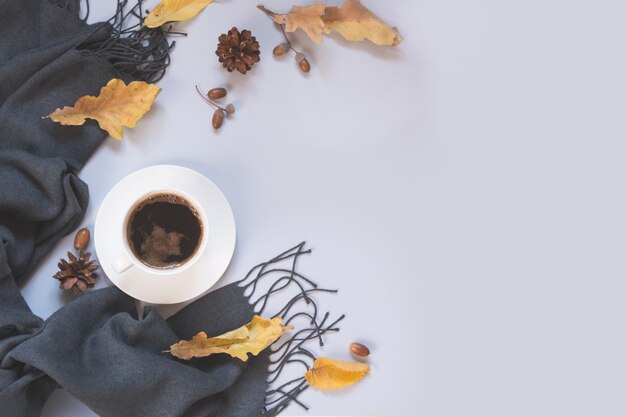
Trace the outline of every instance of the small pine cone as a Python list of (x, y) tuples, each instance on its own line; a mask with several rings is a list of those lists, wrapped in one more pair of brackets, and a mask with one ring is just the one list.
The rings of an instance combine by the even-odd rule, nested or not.
[(91, 253), (80, 250), (78, 258), (69, 251), (67, 255), (69, 260), (61, 259), (58, 264), (59, 270), (53, 277), (60, 281), (60, 288), (66, 290), (70, 290), (75, 293), (86, 290), (88, 288), (92, 288), (96, 282), (97, 276), (94, 272), (100, 267), (95, 260), (90, 260)]
[(255, 63), (260, 61), (260, 46), (256, 39), (249, 30), (244, 30), (240, 32), (235, 26), (227, 34), (223, 34), (218, 37), (219, 42), (217, 47), (216, 54), (223, 65), (229, 72), (236, 70), (245, 75), (248, 70), (250, 70)]

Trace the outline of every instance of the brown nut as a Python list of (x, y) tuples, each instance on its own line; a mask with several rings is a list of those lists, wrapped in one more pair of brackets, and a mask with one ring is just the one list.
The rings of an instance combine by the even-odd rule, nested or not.
[(235, 108), (233, 104), (231, 103), (229, 103), (225, 108), (226, 111), (228, 115), (231, 115), (235, 113)]
[(365, 357), (370, 355), (370, 351), (368, 347), (362, 344), (358, 343), (351, 343), (350, 346), (350, 350), (354, 355), (362, 357)]
[(212, 122), (214, 129), (219, 129), (222, 125), (224, 118), (224, 111), (221, 109), (216, 109), (213, 115)]
[(82, 228), (76, 233), (74, 241), (74, 246), (76, 250), (83, 250), (87, 248), (90, 238), (90, 233), (89, 229), (85, 228)]
[(307, 59), (305, 57), (305, 59), (299, 62), (299, 64), (298, 64), (301, 70), (306, 73), (310, 72), (310, 65)]
[(286, 43), (282, 43), (278, 45), (273, 49), (273, 55), (276, 56), (281, 56), (288, 52), (289, 50), (289, 45)]
[(301, 53), (297, 53), (296, 56), (296, 61), (298, 65), (303, 72), (307, 73), (311, 70), (310, 64), (307, 59), (305, 55)]
[(226, 96), (228, 91), (224, 88), (214, 88), (210, 90), (209, 90), (207, 94), (208, 97), (213, 100), (217, 100), (222, 98)]

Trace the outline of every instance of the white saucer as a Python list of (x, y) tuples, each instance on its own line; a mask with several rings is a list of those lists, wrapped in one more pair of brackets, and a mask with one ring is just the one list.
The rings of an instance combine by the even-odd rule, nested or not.
[[(94, 231), (94, 240), (97, 257), (103, 270), (111, 281), (124, 292), (139, 300), (155, 304), (171, 304), (187, 301), (202, 294), (215, 284), (223, 274), (231, 261), (235, 246), (236, 236), (234, 217), (230, 206), (225, 196), (213, 182), (197, 172), (187, 168), (171, 165), (158, 165), (139, 170), (126, 177), (113, 187), (104, 200), (97, 214)], [(149, 191), (155, 189), (164, 190), (168, 189), (179, 190), (195, 199), (204, 211), (208, 225), (206, 247), (203, 253), (193, 265), (174, 275), (160, 276), (152, 274), (141, 268), (132, 268), (120, 274), (113, 267), (113, 262), (123, 254), (126, 238), (124, 227), (125, 218), (134, 203)]]

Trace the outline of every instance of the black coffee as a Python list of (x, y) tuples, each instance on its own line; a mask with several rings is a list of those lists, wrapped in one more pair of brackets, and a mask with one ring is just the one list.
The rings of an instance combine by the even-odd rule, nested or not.
[(202, 239), (203, 227), (196, 209), (186, 200), (180, 196), (168, 193), (153, 194), (136, 205), (131, 214), (127, 226), (127, 236), (129, 244), (135, 256), (142, 262), (150, 267), (164, 269), (175, 268), (182, 265), (194, 255)]

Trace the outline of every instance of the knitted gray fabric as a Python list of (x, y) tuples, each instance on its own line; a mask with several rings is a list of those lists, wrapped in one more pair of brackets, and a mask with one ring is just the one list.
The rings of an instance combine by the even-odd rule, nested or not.
[[(62, 126), (40, 117), (86, 94), (96, 94), (111, 78), (158, 79), (168, 61), (168, 46), (163, 31), (138, 30), (122, 40), (122, 29), (107, 22), (89, 25), (79, 18), (78, 0), (0, 0), (0, 133), (0, 416), (5, 417), (37, 417), (54, 389), (61, 386), (103, 417), (233, 417), (274, 416), (296, 398), (307, 386), (301, 377), (269, 390), (267, 380), (276, 381), (287, 363), (308, 364), (313, 357), (302, 344), (336, 329), (335, 322), (327, 326), (328, 313), (319, 321), (317, 307), (309, 295), (323, 290), (295, 271), (296, 259), (306, 252), (301, 244), (257, 267), (243, 280), (206, 295), (166, 321), (153, 310), (147, 310), (144, 317), (137, 317), (134, 300), (114, 287), (84, 293), (44, 321), (32, 313), (17, 288), (55, 244), (79, 225), (88, 204), (88, 187), (75, 175), (106, 135), (92, 121), (81, 127)], [(183, 362), (161, 352), (180, 339), (189, 339), (200, 330), (214, 336), (248, 323), (255, 311), (262, 312), (273, 293), (294, 286), (299, 292), (278, 314), (288, 321), (304, 317), (306, 324), (293, 338), (276, 349), (276, 359), (271, 363), (269, 351), (245, 362), (222, 355)], [(276, 282), (252, 304), (243, 292), (251, 288), (254, 294), (259, 280), (273, 276)], [(293, 308), (301, 300), (314, 309), (310, 312)]]

